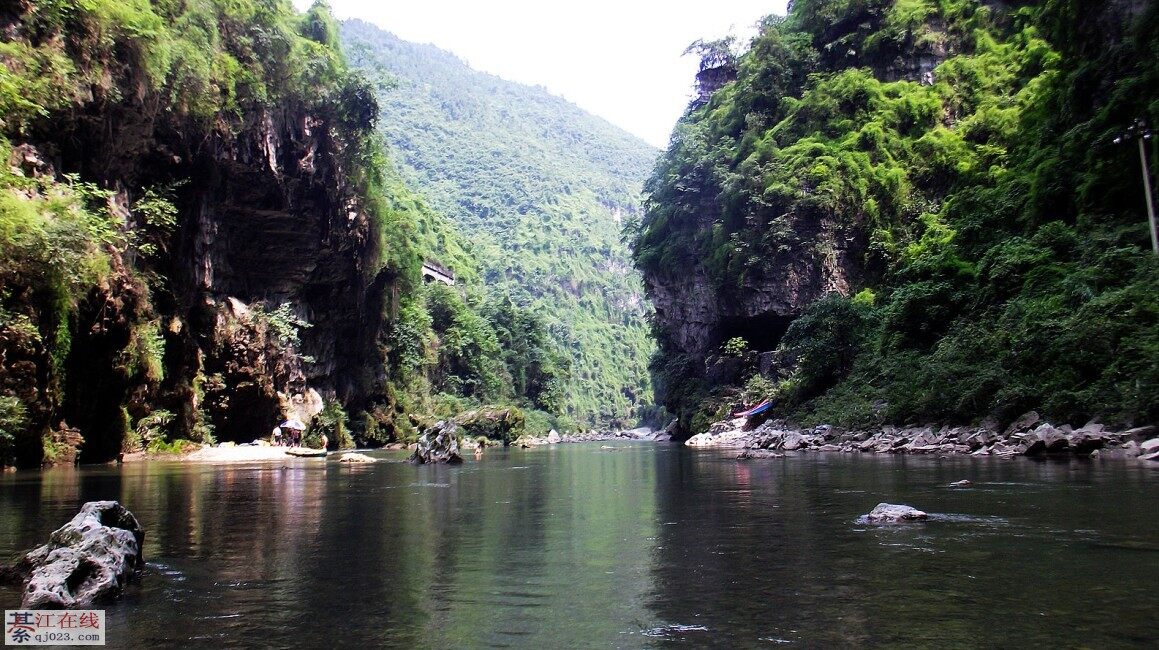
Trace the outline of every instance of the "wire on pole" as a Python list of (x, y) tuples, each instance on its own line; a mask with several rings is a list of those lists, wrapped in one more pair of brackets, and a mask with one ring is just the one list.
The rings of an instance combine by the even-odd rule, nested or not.
[(1153, 133), (1143, 118), (1137, 118), (1123, 133), (1113, 139), (1115, 144), (1122, 144), (1132, 139), (1138, 142), (1144, 189), (1151, 239), (1154, 253), (1159, 256), (1159, 230), (1157, 224), (1151, 184), (1150, 171), (1145, 143), (1153, 137)]

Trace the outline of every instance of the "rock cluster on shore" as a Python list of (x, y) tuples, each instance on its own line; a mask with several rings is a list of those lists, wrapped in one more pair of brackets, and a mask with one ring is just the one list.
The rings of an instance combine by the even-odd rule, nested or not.
[(575, 443), (620, 440), (653, 441), (670, 441), (672, 438), (670, 429), (654, 430), (648, 427), (642, 427), (637, 429), (627, 430), (601, 431), (595, 430), (561, 434), (553, 430), (545, 437), (539, 437), (527, 435), (521, 436), (511, 443), (512, 446), (527, 448), (550, 444)]
[[(1147, 426), (1121, 431), (1114, 431), (1094, 422), (1078, 428), (1067, 425), (1056, 426), (1044, 421), (1036, 412), (1028, 412), (1000, 432), (989, 426), (957, 427), (946, 426), (904, 427), (885, 426), (875, 430), (846, 430), (826, 425), (805, 429), (794, 428), (782, 420), (769, 421), (750, 431), (744, 431), (744, 418), (715, 423), (707, 432), (692, 437), (685, 444), (695, 447), (734, 447), (752, 450), (790, 451), (815, 451), (908, 454), (948, 454), (984, 456), (1019, 456), (1062, 455), (1159, 461), (1159, 426)], [(748, 452), (743, 458), (759, 457)]]

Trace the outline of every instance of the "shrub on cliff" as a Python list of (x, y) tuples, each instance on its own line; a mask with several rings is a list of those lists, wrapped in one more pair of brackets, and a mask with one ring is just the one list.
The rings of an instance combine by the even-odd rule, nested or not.
[(525, 429), (525, 418), (523, 412), (515, 407), (503, 407), (487, 406), (455, 416), (454, 421), (460, 428), (463, 435), (467, 437), (473, 437), (484, 436), (490, 439), (502, 441), (506, 445), (524, 433)]

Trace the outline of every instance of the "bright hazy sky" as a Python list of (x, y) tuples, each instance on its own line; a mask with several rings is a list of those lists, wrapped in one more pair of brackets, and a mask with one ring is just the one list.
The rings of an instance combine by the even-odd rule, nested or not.
[[(465, 59), (472, 67), (523, 84), (540, 85), (657, 146), (665, 146), (672, 127), (689, 100), (697, 62), (693, 56), (681, 57), (684, 48), (696, 39), (712, 40), (733, 33), (746, 42), (754, 32), (753, 25), (766, 14), (785, 14), (785, 0), (329, 0), (338, 19), (361, 18), (412, 42), (432, 43)], [(312, 0), (293, 0), (300, 10), (310, 6)]]

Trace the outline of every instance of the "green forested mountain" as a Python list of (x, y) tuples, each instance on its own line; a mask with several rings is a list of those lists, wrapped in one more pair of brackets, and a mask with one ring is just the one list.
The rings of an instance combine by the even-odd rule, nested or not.
[[(1057, 421), (1153, 422), (1159, 418), (1159, 265), (1151, 251), (1136, 141), (1113, 142), (1137, 118), (1159, 121), (1159, 6), (1146, 1), (796, 0), (787, 17), (768, 17), (746, 51), (737, 55), (727, 42), (701, 43), (700, 98), (690, 106), (648, 183), (645, 216), (634, 235), (635, 257), (656, 307), (660, 352), (654, 364), (660, 395), (690, 432), (742, 402), (772, 397), (778, 414), (847, 425), (1012, 418), (1033, 407)], [(1154, 161), (1155, 140), (1145, 143)]]
[(527, 87), (471, 70), (463, 61), (432, 46), (408, 43), (365, 23), (352, 21), (342, 25), (342, 36), (349, 61), (379, 88), (380, 130), (394, 146), (403, 177), (420, 191), (434, 209), (450, 218), (465, 233), (486, 285), (543, 316), (551, 338), (570, 350), (570, 377), (562, 391), (566, 413), (581, 424), (627, 421), (652, 401), (646, 361), (652, 349), (645, 322), (641, 286), (621, 239), (621, 222), (639, 211), (639, 190), (657, 152), (643, 142), (539, 88)]

